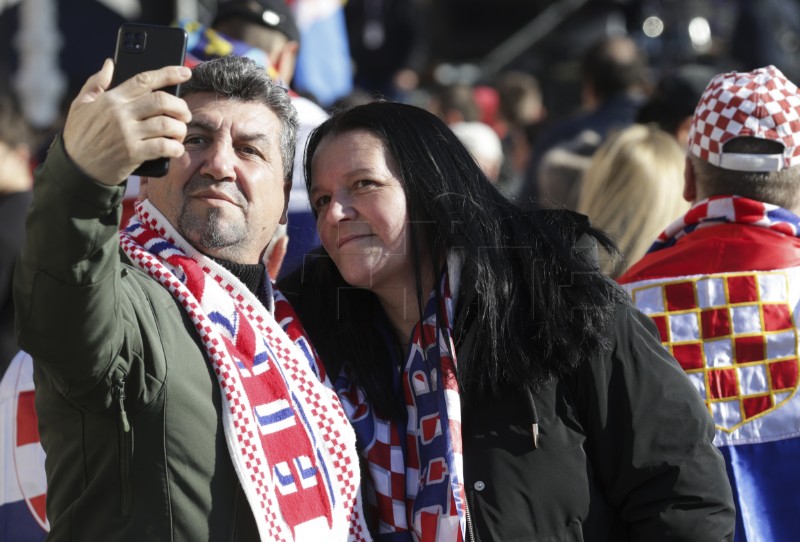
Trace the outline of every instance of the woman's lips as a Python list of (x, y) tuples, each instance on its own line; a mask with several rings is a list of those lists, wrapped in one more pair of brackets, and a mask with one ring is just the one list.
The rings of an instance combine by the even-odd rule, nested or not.
[(340, 249), (345, 245), (352, 242), (360, 239), (367, 238), (372, 236), (372, 234), (350, 234), (352, 235), (340, 236), (338, 242), (337, 248)]

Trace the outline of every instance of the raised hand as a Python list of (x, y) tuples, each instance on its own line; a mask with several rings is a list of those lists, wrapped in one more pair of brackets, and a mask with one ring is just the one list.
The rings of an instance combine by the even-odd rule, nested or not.
[(77, 166), (94, 179), (108, 185), (120, 184), (144, 161), (162, 157), (173, 158), (181, 156), (185, 150), (182, 143), (186, 133), (186, 123), (191, 120), (191, 114), (184, 100), (157, 89), (186, 82), (192, 75), (187, 67), (172, 66), (141, 73), (109, 90), (115, 64), (107, 59), (101, 70), (89, 78), (71, 105), (65, 124), (63, 138), (66, 151)]

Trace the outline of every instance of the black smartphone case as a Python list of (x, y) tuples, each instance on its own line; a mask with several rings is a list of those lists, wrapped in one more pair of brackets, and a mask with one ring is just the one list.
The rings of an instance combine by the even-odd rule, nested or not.
[[(114, 59), (115, 65), (111, 88), (129, 79), (138, 73), (158, 69), (165, 66), (184, 64), (187, 41), (187, 33), (183, 28), (165, 26), (125, 23), (119, 28)], [(169, 159), (161, 158), (145, 162), (135, 170), (132, 174), (149, 177), (160, 177), (166, 175), (169, 165)], [(178, 86), (171, 86), (159, 89), (177, 96)]]

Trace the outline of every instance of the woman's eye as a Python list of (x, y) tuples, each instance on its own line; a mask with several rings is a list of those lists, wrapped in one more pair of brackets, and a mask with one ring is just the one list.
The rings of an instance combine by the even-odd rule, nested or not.
[(371, 180), (364, 179), (356, 182), (354, 185), (355, 188), (366, 188), (372, 186), (376, 184), (375, 182)]
[(323, 206), (330, 202), (330, 197), (328, 196), (320, 196), (315, 202), (315, 208), (318, 210)]

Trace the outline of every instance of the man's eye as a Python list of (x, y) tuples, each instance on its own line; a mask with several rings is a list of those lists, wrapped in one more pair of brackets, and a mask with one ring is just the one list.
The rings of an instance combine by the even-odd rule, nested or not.
[(200, 144), (204, 142), (204, 138), (202, 136), (194, 135), (189, 135), (184, 138), (184, 144), (187, 145), (193, 145)]
[(263, 156), (262, 152), (258, 148), (250, 146), (243, 146), (239, 148), (239, 152), (244, 155), (250, 156), (259, 157)]

